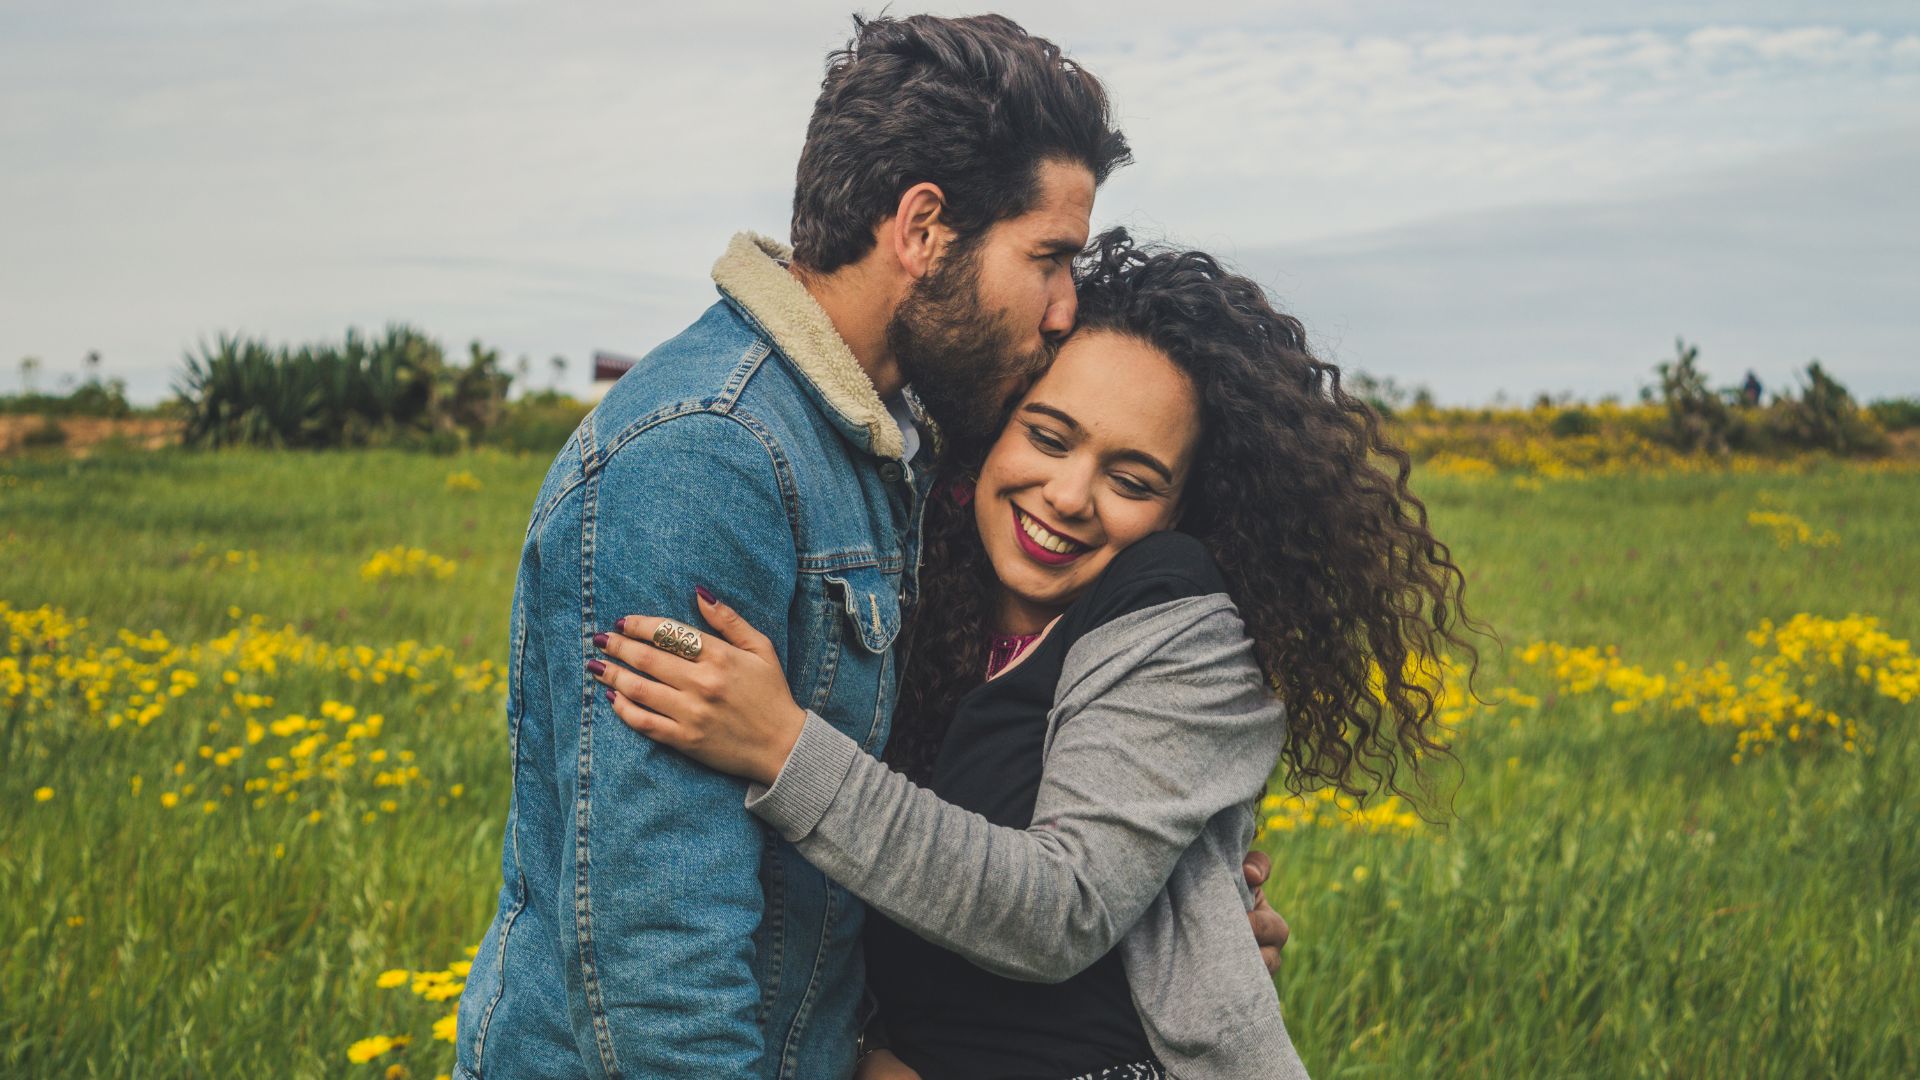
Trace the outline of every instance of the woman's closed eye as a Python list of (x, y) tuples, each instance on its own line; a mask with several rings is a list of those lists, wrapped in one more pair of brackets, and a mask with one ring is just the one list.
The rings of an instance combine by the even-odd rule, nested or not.
[(1054, 455), (1064, 454), (1068, 448), (1064, 440), (1040, 425), (1028, 423), (1024, 425), (1028, 434), (1029, 441), (1044, 452)]

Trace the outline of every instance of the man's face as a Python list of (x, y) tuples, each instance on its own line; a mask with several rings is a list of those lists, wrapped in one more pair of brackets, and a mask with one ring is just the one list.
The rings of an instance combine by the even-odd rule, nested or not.
[(1087, 244), (1095, 185), (1091, 171), (1079, 164), (1046, 161), (1038, 168), (1035, 205), (1026, 213), (997, 222), (980, 235), (950, 246), (911, 290), (888, 323), (887, 336), (901, 370), (935, 420), (958, 442), (982, 440), (995, 434), (1004, 405), (1050, 362), (1055, 347), (1072, 330), (1076, 304), (1071, 271), (1072, 258)]

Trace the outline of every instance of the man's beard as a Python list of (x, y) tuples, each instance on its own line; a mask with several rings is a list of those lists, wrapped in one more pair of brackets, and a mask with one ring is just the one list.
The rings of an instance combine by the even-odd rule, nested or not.
[(1011, 395), (1020, 392), (1051, 363), (1057, 347), (1045, 338), (1039, 349), (1022, 353), (1013, 344), (1022, 334), (1005, 316), (997, 317), (982, 305), (978, 292), (979, 248), (963, 241), (950, 248), (927, 275), (917, 281), (887, 323), (886, 338), (903, 375), (955, 451), (982, 446), (997, 434)]

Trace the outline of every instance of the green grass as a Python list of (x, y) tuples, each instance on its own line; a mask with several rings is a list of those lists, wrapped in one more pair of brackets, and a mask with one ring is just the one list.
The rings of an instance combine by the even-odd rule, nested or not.
[[(170, 452), (0, 463), (0, 598), (19, 610), (49, 604), (91, 621), (69, 644), (116, 645), (116, 628), (206, 644), (259, 615), (324, 643), (380, 647), (410, 639), (456, 654), (380, 686), (300, 662), (224, 685), (227, 658), (179, 659), (204, 679), (149, 726), (109, 729), (73, 695), (7, 721), (0, 786), (0, 1075), (375, 1076), (396, 1060), (424, 1079), (448, 1068), (451, 1048), (428, 1033), (448, 1008), (373, 983), (384, 968), (443, 968), (479, 937), (492, 908), (507, 787), (499, 690), (461, 691), (443, 668), (504, 658), (511, 575), (544, 457)], [(1475, 718), (1463, 731), (1450, 826), (1405, 836), (1318, 829), (1268, 836), (1278, 867), (1268, 893), (1295, 930), (1280, 983), (1289, 1026), (1314, 1076), (1899, 1076), (1920, 1067), (1912, 1017), (1920, 1014), (1920, 750), (1911, 706), (1875, 705), (1878, 753), (1783, 752), (1732, 765), (1727, 733), (1670, 718), (1611, 715), (1601, 695)], [(1746, 655), (1745, 632), (1764, 616), (1872, 614), (1901, 638), (1920, 632), (1920, 476), (1831, 469), (1811, 474), (1609, 478), (1518, 488), (1506, 480), (1426, 483), (1436, 526), (1470, 574), (1468, 602), (1508, 643), (1612, 644), (1648, 670)], [(235, 690), (274, 694), (263, 724), (335, 699), (387, 717), (383, 735), (362, 737), (359, 763), (255, 807), (241, 785), (295, 737), (246, 744)], [(359, 568), (376, 549), (411, 544), (459, 562), (452, 580), (363, 581)], [(1744, 518), (1764, 501), (1841, 535), (1838, 547), (1782, 549)], [(371, 786), (368, 750), (413, 752), (421, 780), (395, 791)], [(349, 1064), (345, 1048), (366, 1035), (403, 1033), (415, 1042), (370, 1064)], [(1483, 685), (1543, 686), (1508, 651), (1487, 655)], [(247, 752), (228, 767), (199, 756), (239, 743)], [(158, 794), (197, 781), (197, 793), (166, 810)], [(448, 491), (452, 471), (473, 472), (482, 491)]]

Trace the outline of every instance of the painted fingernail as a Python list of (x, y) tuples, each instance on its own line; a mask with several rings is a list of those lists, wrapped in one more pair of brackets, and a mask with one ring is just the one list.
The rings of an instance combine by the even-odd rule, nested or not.
[(598, 659), (588, 660), (586, 666), (588, 671), (597, 678), (605, 672), (605, 664)]
[(616, 700), (616, 693), (612, 690), (606, 690), (606, 698), (610, 704)]
[(615, 631), (624, 634), (625, 630), (624, 625), (625, 619), (624, 617), (615, 621), (614, 627)]
[(696, 594), (704, 601), (709, 604), (717, 604), (718, 602), (712, 593), (703, 586), (696, 586)]
[(604, 650), (608, 643), (609, 637), (605, 632), (594, 634), (592, 641), (595, 647)]

